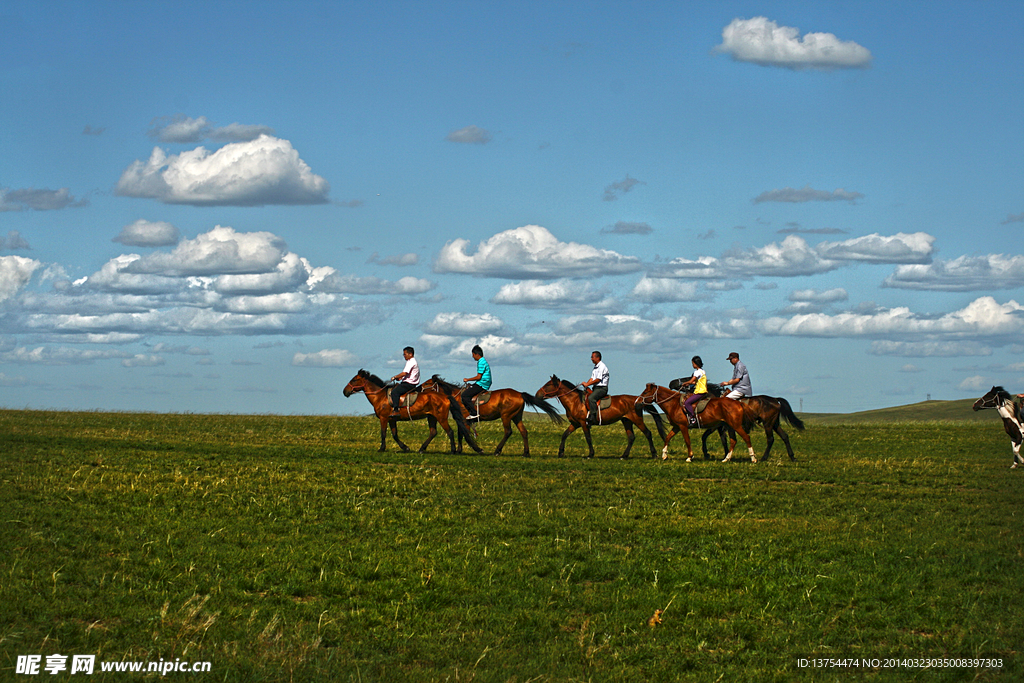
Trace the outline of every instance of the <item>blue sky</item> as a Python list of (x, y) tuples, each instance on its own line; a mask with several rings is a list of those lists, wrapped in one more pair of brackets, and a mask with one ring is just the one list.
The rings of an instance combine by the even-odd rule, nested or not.
[(368, 412), (366, 401), (340, 392), (359, 367), (388, 377), (401, 369), (401, 347), (414, 345), (424, 373), (458, 379), (476, 373), (469, 349), (482, 343), (499, 386), (535, 392), (552, 373), (578, 382), (590, 376), (589, 352), (601, 349), (612, 376), (612, 393), (628, 393), (690, 373), (690, 356), (701, 355), (712, 381), (732, 377), (726, 354), (737, 350), (750, 369), (755, 392), (787, 397), (808, 412), (846, 412), (921, 401), (975, 397), (994, 383), (1024, 391), (1024, 41), (1024, 4), (1017, 2), (363, 3), (265, 2), (7, 2), (0, 6), (0, 291), (0, 407), (298, 414)]

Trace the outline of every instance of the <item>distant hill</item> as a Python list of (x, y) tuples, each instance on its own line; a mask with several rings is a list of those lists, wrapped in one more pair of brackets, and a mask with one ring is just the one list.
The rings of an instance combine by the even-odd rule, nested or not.
[(972, 411), (972, 407), (977, 398), (970, 399), (945, 401), (935, 400), (900, 406), (860, 412), (840, 414), (836, 413), (798, 413), (800, 418), (810, 424), (855, 424), (885, 422), (950, 421), (990, 421), (997, 425), (1001, 422), (995, 410)]

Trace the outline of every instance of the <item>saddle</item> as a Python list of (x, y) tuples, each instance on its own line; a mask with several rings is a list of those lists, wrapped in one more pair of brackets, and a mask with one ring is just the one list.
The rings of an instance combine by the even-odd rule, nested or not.
[[(698, 401), (694, 406), (694, 413), (698, 414), (704, 410), (710, 401), (712, 397), (708, 395), (707, 397)], [(681, 406), (684, 403), (687, 397), (686, 395), (680, 395), (679, 401)]]
[(611, 397), (605, 397), (600, 399), (597, 403), (598, 408), (602, 410), (607, 409), (611, 407), (611, 401), (612, 401)]
[(408, 408), (412, 406), (418, 398), (421, 390), (417, 389), (403, 395), (400, 399), (399, 404), (401, 408)]

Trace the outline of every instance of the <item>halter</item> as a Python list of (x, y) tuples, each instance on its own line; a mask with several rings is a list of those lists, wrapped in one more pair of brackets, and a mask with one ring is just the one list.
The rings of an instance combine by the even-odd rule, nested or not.
[[(656, 388), (649, 401), (642, 396), (638, 396), (637, 401), (641, 402), (645, 405), (650, 405), (656, 403), (660, 403), (662, 399), (659, 398), (659, 392), (665, 388), (655, 384)], [(669, 389), (664, 389), (674, 395), (682, 395), (681, 391)], [(671, 396), (663, 400), (668, 400)]]
[(986, 397), (982, 397), (979, 401), (982, 408), (1000, 408), (1008, 403), (1012, 404), (1013, 403), (1012, 399), (1003, 398), (999, 393), (994, 393), (990, 398)]

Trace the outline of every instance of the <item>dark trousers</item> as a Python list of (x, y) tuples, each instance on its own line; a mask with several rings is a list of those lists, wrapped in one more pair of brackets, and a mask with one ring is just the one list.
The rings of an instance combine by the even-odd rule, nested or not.
[(473, 405), (473, 398), (485, 391), (479, 384), (473, 384), (462, 391), (461, 398), (468, 415), (476, 415), (477, 411)]
[(597, 402), (608, 395), (608, 388), (603, 386), (595, 386), (588, 399), (588, 406), (590, 411), (591, 419), (596, 420), (597, 412)]
[(415, 389), (417, 385), (406, 382), (402, 382), (391, 389), (391, 404), (393, 408), (397, 409), (400, 403), (400, 400), (403, 395)]
[(692, 394), (686, 398), (684, 402), (684, 410), (691, 418), (695, 418), (696, 416), (694, 412), (695, 404), (707, 396), (707, 394)]

